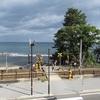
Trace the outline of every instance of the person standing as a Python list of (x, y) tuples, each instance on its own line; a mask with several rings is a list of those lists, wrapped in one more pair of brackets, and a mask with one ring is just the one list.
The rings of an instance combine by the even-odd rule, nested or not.
[(54, 64), (56, 67), (57, 64), (57, 60), (55, 60)]

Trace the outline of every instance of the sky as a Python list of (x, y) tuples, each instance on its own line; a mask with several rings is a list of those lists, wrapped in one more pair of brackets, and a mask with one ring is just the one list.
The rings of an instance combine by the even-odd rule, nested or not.
[(82, 13), (85, 13), (87, 17), (87, 23), (98, 28), (100, 28), (100, 0), (0, 0), (0, 42), (28, 42), (30, 38), (32, 41), (41, 42), (53, 42), (54, 36), (54, 35), (57, 31), (63, 27), (62, 23), (63, 23), (65, 13), (68, 11), (68, 8), (77, 8), (78, 10), (82, 10)]

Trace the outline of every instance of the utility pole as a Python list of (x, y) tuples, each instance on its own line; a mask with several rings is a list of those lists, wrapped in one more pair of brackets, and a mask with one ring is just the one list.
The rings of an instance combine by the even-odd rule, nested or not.
[(80, 63), (79, 70), (79, 74), (81, 74), (82, 61), (82, 38), (80, 41)]
[(50, 94), (50, 49), (48, 49), (48, 94)]

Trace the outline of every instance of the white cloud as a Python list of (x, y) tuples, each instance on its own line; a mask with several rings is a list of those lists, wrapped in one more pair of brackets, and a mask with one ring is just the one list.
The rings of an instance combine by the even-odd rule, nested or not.
[(87, 0), (86, 4), (87, 8), (92, 9), (97, 8), (95, 7), (100, 7), (100, 1), (98, 0), (92, 0), (94, 1), (88, 0), (90, 1)]
[[(78, 8), (79, 10), (83, 10), (81, 11), (86, 14), (88, 22), (88, 23), (97, 27), (100, 28), (100, 24), (99, 20), (100, 14), (100, 1), (98, 0), (62, 0), (64, 1), (60, 0), (0, 0), (0, 36), (9, 36), (8, 40), (9, 39), (17, 35), (20, 37), (24, 37), (23, 39), (27, 39), (25, 37), (35, 37), (36, 41), (37, 40), (46, 41), (49, 39), (49, 41), (53, 41), (54, 35), (57, 31), (59, 29), (62, 27), (62, 23), (64, 19), (64, 16), (68, 8), (72, 7), (74, 8)], [(37, 38), (42, 36), (43, 35), (42, 39), (36, 39)], [(0, 40), (3, 40), (3, 38), (1, 39), (0, 37)], [(24, 40), (26, 41), (28, 40)]]
[(8, 7), (12, 7), (22, 5), (27, 5), (25, 6), (32, 4), (38, 4), (36, 3), (40, 2), (40, 0), (0, 0), (1, 4), (0, 2), (0, 6), (4, 8)]
[(91, 10), (90, 13), (91, 15), (96, 16), (100, 16), (100, 10), (98, 9), (93, 9), (95, 10)]
[[(34, 18), (28, 17), (30, 16), (25, 16), (25, 17), (24, 21), (22, 21), (19, 23), (25, 27), (34, 27), (32, 28), (37, 27), (46, 27), (57, 23), (62, 22), (63, 18), (63, 15), (59, 16), (55, 14), (40, 14), (38, 15)], [(25, 22), (25, 19), (29, 19), (27, 20)], [(41, 17), (41, 15), (42, 15), (42, 16)]]
[(2, 26), (0, 26), (0, 36), (7, 35), (7, 31), (11, 30), (10, 29)]
[(86, 10), (90, 9), (88, 10), (93, 9), (97, 7), (100, 7), (100, 1), (98, 0), (80, 0), (74, 1), (76, 0), (72, 0), (69, 2), (73, 5), (69, 5), (72, 7), (76, 7), (82, 9), (88, 9)]

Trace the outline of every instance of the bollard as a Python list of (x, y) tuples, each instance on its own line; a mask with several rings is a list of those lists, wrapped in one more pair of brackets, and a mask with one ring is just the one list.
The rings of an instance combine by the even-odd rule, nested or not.
[(15, 71), (15, 79), (17, 79), (17, 71)]
[(39, 68), (39, 64), (36, 64), (35, 66), (36, 70), (37, 72)]
[(84, 89), (84, 77), (82, 75), (82, 87), (81, 91), (85, 90)]
[(95, 72), (93, 69), (93, 74), (94, 76)]

